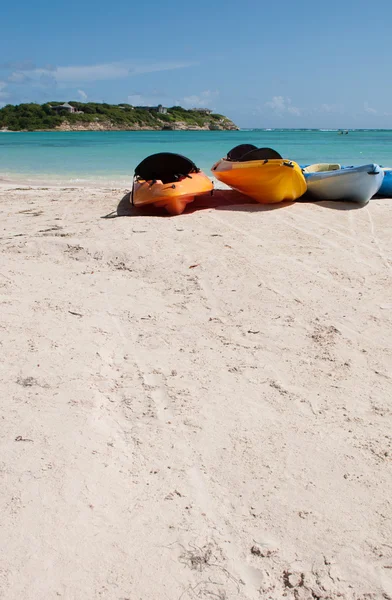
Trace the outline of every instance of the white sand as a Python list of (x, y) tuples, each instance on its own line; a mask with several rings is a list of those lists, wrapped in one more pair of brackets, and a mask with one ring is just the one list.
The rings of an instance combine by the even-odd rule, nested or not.
[(116, 207), (124, 191), (96, 189), (18, 189), (3, 182), (0, 193), (2, 259), (0, 270), (1, 415), (0, 492), (1, 528), (0, 599), (65, 600), (322, 599), (376, 600), (392, 598), (392, 384), (391, 289), (392, 201), (375, 199), (362, 209), (347, 205), (298, 204), (266, 210), (256, 205), (223, 206), (176, 217), (142, 216), (102, 219)]

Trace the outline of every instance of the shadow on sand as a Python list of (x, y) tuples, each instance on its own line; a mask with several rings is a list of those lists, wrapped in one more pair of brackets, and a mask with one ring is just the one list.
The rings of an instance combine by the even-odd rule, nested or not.
[(316, 200), (306, 193), (306, 194), (295, 202), (302, 203), (307, 203), (316, 204), (325, 208), (342, 211), (357, 210), (363, 208), (367, 204), (362, 204), (357, 202), (329, 200)]
[[(228, 189), (215, 189), (213, 196), (205, 196), (197, 198), (195, 201), (187, 205), (184, 214), (190, 214), (202, 210), (209, 209), (254, 212), (267, 212), (282, 209), (295, 203), (293, 202), (284, 202), (276, 204), (261, 204), (242, 194), (234, 190)], [(141, 207), (135, 207), (131, 205), (130, 198), (130, 191), (120, 201), (116, 210), (101, 218), (105, 218), (153, 216), (160, 217), (165, 216), (169, 218), (170, 216), (164, 208), (157, 208), (152, 205)], [(363, 207), (363, 205), (350, 202), (324, 201), (317, 201), (317, 205), (336, 210), (355, 210)], [(296, 202), (307, 203), (315, 203), (315, 201), (305, 195)]]

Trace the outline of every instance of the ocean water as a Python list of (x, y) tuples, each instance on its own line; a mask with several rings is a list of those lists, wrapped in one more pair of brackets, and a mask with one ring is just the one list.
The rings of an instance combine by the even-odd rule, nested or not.
[(259, 147), (266, 146), (274, 148), (284, 157), (302, 164), (318, 162), (338, 162), (344, 165), (357, 165), (375, 162), (383, 166), (392, 166), (392, 130), (351, 130), (348, 135), (338, 135), (338, 131), (308, 130), (275, 130), (208, 131), (62, 132), (0, 133), (0, 179), (22, 180), (33, 183), (88, 185), (93, 184), (130, 186), (135, 166), (147, 155), (158, 152), (176, 152), (187, 156), (209, 175), (211, 166), (237, 144), (251, 143)]

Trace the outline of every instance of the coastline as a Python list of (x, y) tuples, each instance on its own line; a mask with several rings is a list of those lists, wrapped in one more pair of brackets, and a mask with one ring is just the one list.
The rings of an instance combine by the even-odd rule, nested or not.
[(37, 133), (41, 132), (45, 133), (56, 132), (82, 132), (86, 131), (93, 132), (102, 132), (111, 131), (115, 132), (128, 131), (210, 131), (240, 131), (240, 128), (236, 126), (230, 127), (220, 127), (212, 128), (208, 126), (188, 126), (184, 123), (174, 123), (172, 128), (145, 126), (119, 127), (112, 125), (92, 124), (87, 125), (77, 125), (63, 124), (55, 128), (49, 129), (23, 130), (14, 130), (4, 129), (0, 130), (0, 133)]
[(26, 104), (14, 105), (8, 104), (0, 108), (0, 129), (7, 132), (10, 128), (14, 131), (144, 131), (177, 130), (193, 131), (210, 130), (215, 131), (239, 129), (230, 119), (207, 108), (200, 108), (186, 109), (180, 106), (164, 107), (160, 104), (156, 106), (135, 106), (128, 104), (87, 103), (71, 101), (63, 103), (59, 102), (39, 104)]
[[(141, 125), (134, 125), (131, 127), (120, 127), (108, 122), (101, 123), (77, 124), (71, 124), (68, 122), (64, 122), (53, 130), (52, 131), (137, 131), (238, 131), (241, 129), (231, 122), (229, 124), (216, 126), (212, 127), (209, 123), (202, 126), (194, 125), (190, 126), (184, 122), (172, 122), (169, 129), (163, 121), (155, 126)], [(42, 131), (50, 131), (52, 130), (39, 130)]]
[(115, 218), (127, 189), (106, 187), (28, 186), (19, 183), (0, 182), (0, 209), (3, 226), (1, 267), (3, 370), (1, 381), (3, 438), (1, 467), (4, 477), (0, 497), (4, 517), (0, 532), (4, 553), (1, 589), (5, 600), (47, 598), (61, 594), (71, 598), (191, 598), (194, 588), (211, 597), (250, 599), (385, 598), (392, 595), (390, 499), (392, 495), (390, 464), (392, 453), (390, 393), (391, 307), (389, 300), (392, 202), (374, 199), (364, 208), (333, 203), (261, 206), (231, 193), (219, 192), (217, 201), (173, 218), (147, 211)]

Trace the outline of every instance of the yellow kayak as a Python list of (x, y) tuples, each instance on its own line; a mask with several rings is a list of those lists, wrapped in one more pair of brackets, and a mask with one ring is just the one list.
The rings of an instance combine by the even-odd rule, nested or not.
[[(247, 152), (250, 145), (241, 145), (230, 151), (227, 156), (216, 163), (211, 169), (214, 176), (220, 181), (261, 203), (269, 204), (298, 199), (304, 194), (307, 188), (306, 182), (300, 166), (295, 162), (281, 157), (277, 152), (268, 148), (252, 149)], [(241, 148), (246, 148), (243, 155)]]

